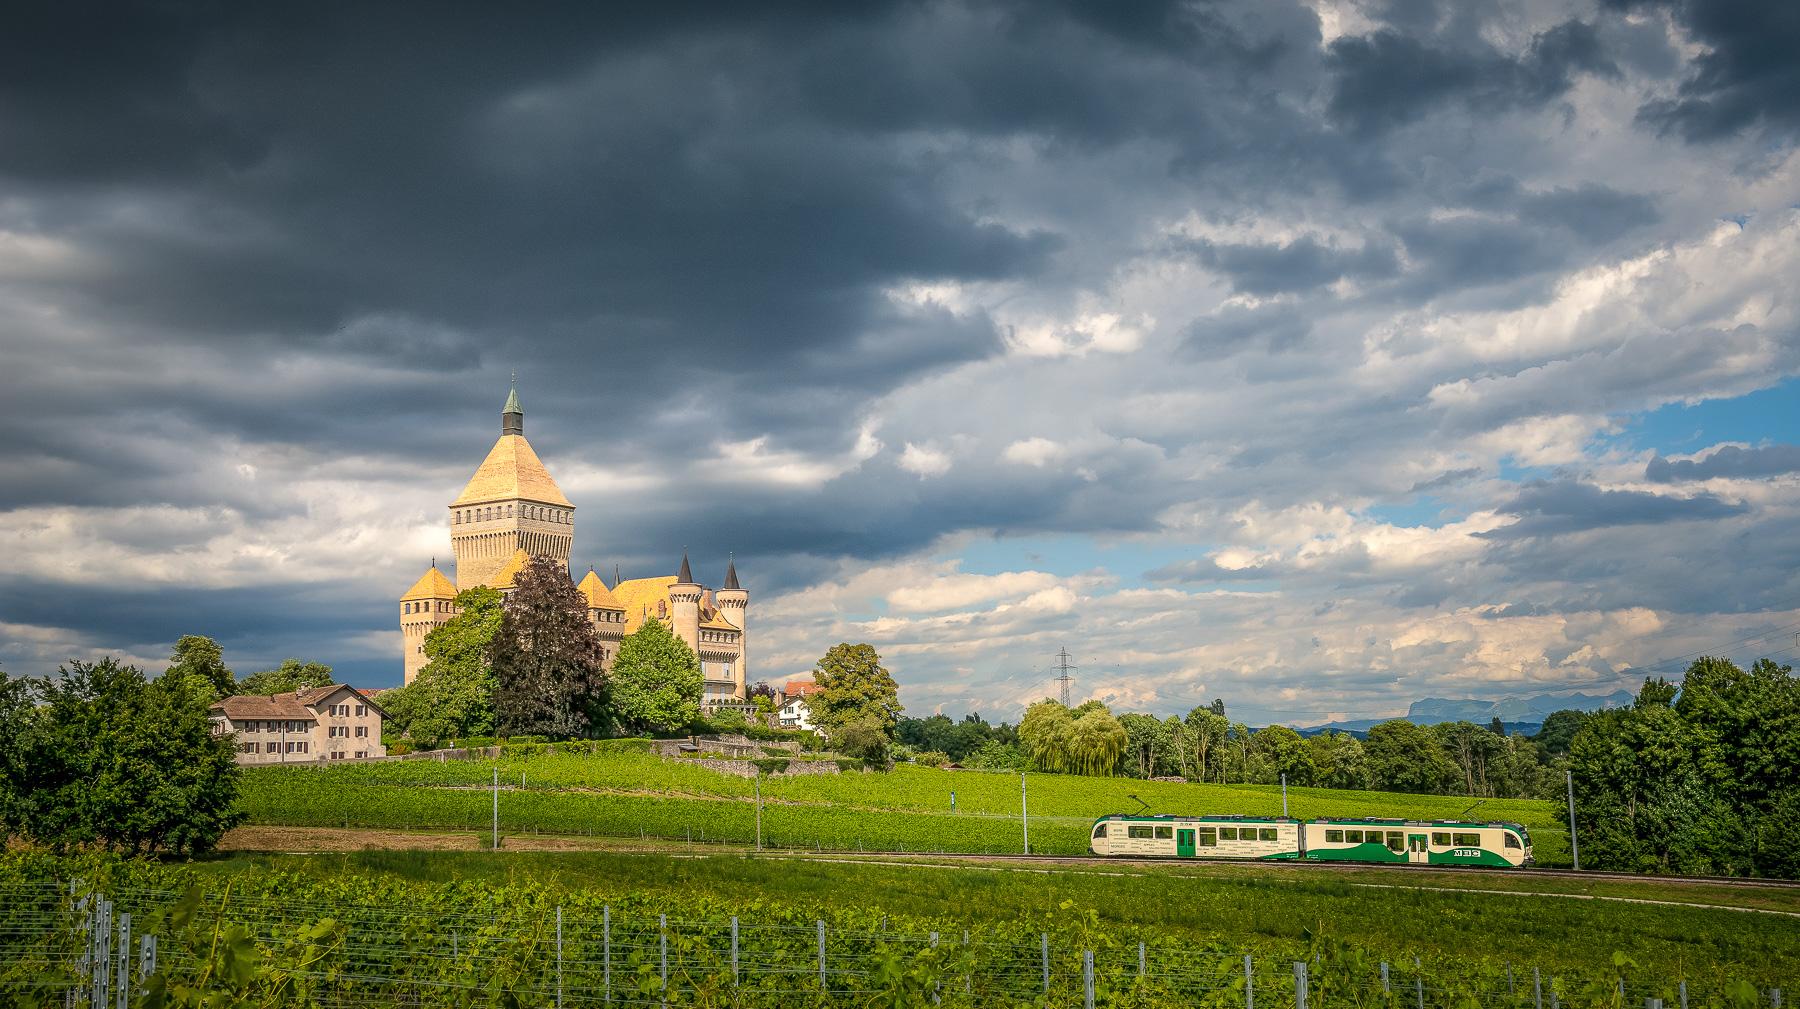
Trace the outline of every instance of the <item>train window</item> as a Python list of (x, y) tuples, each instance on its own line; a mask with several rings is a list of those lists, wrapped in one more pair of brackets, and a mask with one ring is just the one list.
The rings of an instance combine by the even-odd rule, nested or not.
[(1132, 825), (1128, 827), (1128, 837), (1134, 839), (1147, 839), (1153, 837), (1153, 827), (1149, 825)]
[(1173, 839), (1173, 826), (1167, 826), (1159, 825), (1155, 827), (1155, 835), (1156, 839)]
[(1107, 825), (1103, 823), (1096, 826), (1092, 836), (1095, 838), (1103, 838), (1107, 837)]
[(1510, 832), (1503, 833), (1504, 844), (1507, 849), (1521, 849), (1522, 846), (1517, 836)]
[(1234, 841), (1238, 839), (1238, 835), (1237, 828), (1229, 827), (1219, 828), (1219, 836), (1221, 840)]
[(1481, 836), (1477, 833), (1456, 833), (1454, 836), (1454, 845), (1458, 847), (1481, 847)]
[(1327, 843), (1340, 843), (1344, 842), (1345, 836), (1343, 830), (1326, 829), (1325, 834), (1325, 839)]
[(1213, 828), (1198, 828), (1198, 840), (1200, 845), (1209, 847), (1217, 845), (1217, 831)]
[(1346, 843), (1361, 844), (1364, 839), (1362, 830), (1346, 830), (1344, 839)]
[(1404, 850), (1404, 836), (1402, 832), (1392, 831), (1386, 832), (1386, 844), (1389, 849), (1396, 852), (1400, 852)]
[(1441, 847), (1447, 847), (1451, 845), (1451, 835), (1447, 832), (1433, 832), (1431, 835), (1431, 845)]
[(1276, 841), (1278, 837), (1276, 828), (1259, 828), (1258, 832), (1260, 840), (1265, 841)]

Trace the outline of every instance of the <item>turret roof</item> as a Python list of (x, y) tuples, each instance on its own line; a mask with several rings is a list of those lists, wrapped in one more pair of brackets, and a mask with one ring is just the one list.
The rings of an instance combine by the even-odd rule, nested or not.
[(682, 584), (694, 584), (687, 552), (684, 548), (683, 556), (677, 578), (677, 583)]
[(728, 567), (723, 587), (724, 590), (742, 591), (735, 567), (735, 560), (733, 556), (728, 562)]
[(607, 588), (603, 581), (591, 568), (577, 587), (587, 599), (589, 608), (594, 609), (623, 610), (624, 608), (612, 591)]
[(457, 594), (454, 584), (434, 565), (400, 598), (402, 602), (422, 600), (454, 599)]
[(523, 435), (502, 434), (451, 507), (496, 501), (521, 499), (569, 508), (575, 507), (564, 495), (544, 465)]
[(489, 584), (494, 588), (499, 589), (511, 588), (515, 586), (516, 579), (529, 563), (532, 557), (522, 548), (518, 548), (504, 566), (494, 575)]
[(515, 387), (509, 388), (509, 394), (503, 409), (503, 413), (516, 413), (522, 416), (523, 412), (518, 399)]

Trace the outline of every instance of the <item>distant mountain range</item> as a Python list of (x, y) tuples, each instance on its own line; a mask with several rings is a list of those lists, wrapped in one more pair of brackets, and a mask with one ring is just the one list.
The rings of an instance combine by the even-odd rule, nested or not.
[[(1636, 696), (1629, 691), (1621, 690), (1606, 694), (1544, 694), (1521, 697), (1504, 697), (1497, 700), (1426, 698), (1413, 702), (1403, 719), (1421, 725), (1466, 721), (1484, 725), (1499, 717), (1509, 732), (1534, 733), (1548, 714), (1560, 710), (1593, 711), (1628, 706)], [(1341, 731), (1360, 736), (1374, 726), (1392, 718), (1350, 720), (1297, 729), (1303, 736), (1332, 731)]]

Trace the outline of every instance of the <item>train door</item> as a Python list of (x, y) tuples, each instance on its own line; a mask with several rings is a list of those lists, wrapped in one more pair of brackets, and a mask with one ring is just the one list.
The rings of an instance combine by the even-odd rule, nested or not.
[(1195, 853), (1195, 831), (1191, 829), (1178, 829), (1176, 833), (1177, 837), (1177, 854), (1181, 857), (1193, 857)]
[(1427, 863), (1429, 859), (1428, 835), (1420, 834), (1408, 834), (1408, 849), (1407, 854), (1409, 863)]

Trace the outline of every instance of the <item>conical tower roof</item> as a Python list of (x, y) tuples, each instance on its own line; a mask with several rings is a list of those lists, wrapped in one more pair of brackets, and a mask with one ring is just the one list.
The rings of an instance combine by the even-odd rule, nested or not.
[(564, 495), (544, 465), (523, 435), (502, 434), (451, 507), (496, 501), (519, 499), (570, 508), (575, 507)]
[(400, 601), (405, 602), (425, 600), (454, 599), (457, 594), (454, 584), (434, 565), (402, 596)]
[(522, 548), (518, 548), (504, 566), (489, 580), (492, 587), (498, 589), (515, 588), (516, 577), (530, 564), (531, 556)]
[(607, 587), (594, 570), (590, 570), (577, 587), (587, 600), (589, 608), (598, 609), (621, 610), (625, 608)]
[(677, 578), (678, 584), (695, 584), (691, 571), (688, 555), (685, 549), (683, 555), (679, 572)]
[(741, 591), (741, 584), (740, 586), (735, 566), (735, 559), (733, 557), (728, 560), (728, 568), (723, 586), (723, 590)]

